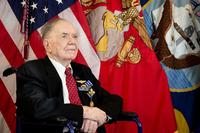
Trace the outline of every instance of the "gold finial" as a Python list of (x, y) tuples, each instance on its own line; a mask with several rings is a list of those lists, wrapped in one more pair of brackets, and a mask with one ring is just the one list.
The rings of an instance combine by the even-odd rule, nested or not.
[(80, 0), (81, 4), (82, 5), (86, 7), (91, 6), (93, 4), (93, 0)]

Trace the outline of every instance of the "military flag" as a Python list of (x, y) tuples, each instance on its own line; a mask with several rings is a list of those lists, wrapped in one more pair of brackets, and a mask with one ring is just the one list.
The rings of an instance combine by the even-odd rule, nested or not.
[(145, 15), (145, 21), (149, 34), (154, 41), (154, 49), (159, 60), (167, 75), (169, 85), (173, 102), (174, 110), (175, 112), (178, 130), (181, 133), (187, 133), (191, 132), (198, 133), (200, 132), (200, 116), (199, 112), (200, 96), (200, 5), (199, 0), (163, 0), (159, 1), (151, 0), (141, 0), (143, 4), (143, 12)]
[[(150, 40), (146, 31), (139, 1), (127, 0), (80, 0), (86, 14), (95, 44), (97, 52), (101, 61), (100, 75), (100, 79), (102, 86), (112, 93), (114, 93), (122, 96), (124, 101), (123, 106), (123, 111), (133, 111), (138, 113), (143, 126), (143, 133), (172, 133), (176, 131), (176, 124), (169, 90), (166, 76), (151, 46)], [(117, 124), (107, 125), (107, 131), (110, 133), (119, 133), (123, 132), (126, 133), (137, 132), (136, 126), (132, 123), (120, 122), (115, 123)]]

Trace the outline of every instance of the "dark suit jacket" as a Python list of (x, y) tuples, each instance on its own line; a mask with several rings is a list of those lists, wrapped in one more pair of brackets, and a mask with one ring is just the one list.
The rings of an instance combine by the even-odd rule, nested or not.
[[(66, 119), (72, 120), (76, 124), (79, 129), (82, 125), (83, 119), (83, 110), (80, 105), (68, 104), (64, 104), (63, 99), (62, 85), (61, 80), (56, 70), (47, 56), (43, 59), (35, 60), (27, 62), (18, 69), (17, 74), (17, 115), (24, 119), (26, 121), (32, 123), (46, 123), (50, 124), (56, 121), (62, 121)], [(93, 100), (95, 106), (105, 111), (107, 115), (111, 117), (115, 120), (121, 110), (122, 105), (122, 101), (120, 97), (115, 95), (110, 94), (102, 88), (100, 86), (98, 80), (94, 76), (91, 71), (88, 67), (77, 63), (72, 62), (71, 65), (73, 69), (73, 75), (78, 82), (80, 80), (85, 81), (89, 81), (93, 84), (92, 88), (94, 89), (95, 93)], [(87, 94), (87, 91), (79, 91), (79, 96), (83, 105), (89, 105), (90, 99)], [(33, 126), (34, 127), (27, 127), (32, 131), (37, 128)], [(77, 89), (82, 84), (77, 83)], [(51, 129), (52, 132), (54, 128), (48, 128), (46, 129)], [(37, 126), (41, 129), (43, 127)], [(58, 132), (57, 128), (55, 131)]]

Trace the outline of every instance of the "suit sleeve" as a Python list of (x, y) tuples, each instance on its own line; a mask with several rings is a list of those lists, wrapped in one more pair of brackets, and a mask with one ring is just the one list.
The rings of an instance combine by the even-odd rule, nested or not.
[(62, 100), (60, 100), (60, 98), (56, 96), (50, 96), (49, 97), (47, 84), (44, 79), (45, 74), (41, 66), (39, 70), (38, 67), (34, 67), (34, 65), (29, 63), (19, 68), (17, 74), (17, 106), (20, 113), (25, 116), (29, 118), (31, 118), (39, 120), (51, 120), (59, 118), (67, 118), (67, 119), (75, 121), (78, 125), (78, 127), (81, 127), (83, 119), (83, 111), (82, 106), (70, 104), (64, 104)]

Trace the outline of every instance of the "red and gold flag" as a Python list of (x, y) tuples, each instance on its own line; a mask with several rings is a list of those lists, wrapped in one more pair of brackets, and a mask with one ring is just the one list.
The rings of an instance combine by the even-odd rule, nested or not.
[[(110, 92), (117, 94), (122, 96), (124, 101), (123, 106), (123, 111), (132, 111), (137, 112), (142, 123), (144, 133), (172, 133), (176, 131), (176, 124), (166, 75), (161, 66), (151, 47), (150, 39), (148, 37), (145, 27), (143, 17), (142, 17), (140, 4), (138, 1), (118, 0), (82, 0), (81, 2), (87, 17), (88, 21), (99, 57), (101, 61), (100, 74), (100, 79), (102, 86)], [(136, 124), (125, 122), (118, 122), (115, 124), (106, 126), (109, 133), (119, 133), (123, 132), (126, 133), (137, 132)]]

